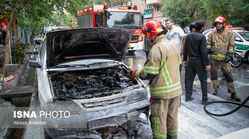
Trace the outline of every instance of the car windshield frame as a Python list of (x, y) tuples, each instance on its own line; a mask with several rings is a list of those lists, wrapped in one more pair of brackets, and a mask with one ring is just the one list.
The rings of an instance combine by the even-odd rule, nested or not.
[[(129, 12), (109, 12), (108, 18), (107, 19), (107, 23), (108, 27), (130, 26), (142, 26), (142, 19), (143, 21), (141, 13)], [(128, 17), (129, 19), (131, 21), (128, 21)]]
[(241, 31), (242, 32), (238, 32), (238, 33), (242, 38), (248, 42), (249, 42), (249, 32)]

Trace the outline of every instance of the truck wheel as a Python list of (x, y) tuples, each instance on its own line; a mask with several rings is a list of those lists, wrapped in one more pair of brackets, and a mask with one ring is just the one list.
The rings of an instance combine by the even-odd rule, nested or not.
[(242, 63), (242, 59), (240, 55), (236, 53), (233, 54), (233, 60), (232, 58), (231, 65), (234, 67), (239, 67)]

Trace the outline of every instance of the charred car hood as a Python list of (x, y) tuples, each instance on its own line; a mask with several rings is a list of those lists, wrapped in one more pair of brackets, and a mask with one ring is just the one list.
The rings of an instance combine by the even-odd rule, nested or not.
[(51, 32), (47, 34), (47, 68), (63, 63), (78, 60), (91, 58), (100, 58), (111, 59), (115, 60), (120, 61), (122, 60), (127, 48), (129, 42), (132, 36), (133, 32), (132, 30), (113, 28), (85, 28), (81, 29), (77, 29), (67, 30), (61, 31)]

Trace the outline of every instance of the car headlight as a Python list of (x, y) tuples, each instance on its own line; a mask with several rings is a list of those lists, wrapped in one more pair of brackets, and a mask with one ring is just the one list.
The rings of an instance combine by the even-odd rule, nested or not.
[(81, 109), (75, 102), (71, 101), (58, 101), (50, 104), (45, 108), (42, 110), (51, 111), (69, 111), (71, 115), (73, 115), (78, 114)]
[(129, 94), (128, 98), (128, 102), (129, 102), (133, 103), (147, 98), (147, 90), (145, 89), (135, 89), (137, 90), (133, 90), (132, 93)]

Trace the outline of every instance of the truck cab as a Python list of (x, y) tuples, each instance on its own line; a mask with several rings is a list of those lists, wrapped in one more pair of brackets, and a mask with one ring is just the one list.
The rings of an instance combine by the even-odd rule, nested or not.
[(85, 9), (78, 12), (78, 23), (79, 27), (104, 27), (117, 28), (121, 28), (133, 30), (134, 33), (130, 42), (127, 49), (129, 53), (134, 53), (136, 49), (137, 50), (143, 50), (145, 42), (144, 38), (145, 38), (143, 34), (142, 33), (141, 28), (143, 24), (143, 18), (142, 13), (135, 9), (137, 9), (136, 5), (134, 5), (133, 9), (129, 9), (124, 6), (119, 6), (111, 8), (110, 7), (109, 9), (107, 4), (105, 4), (101, 7), (100, 5), (95, 5)]

